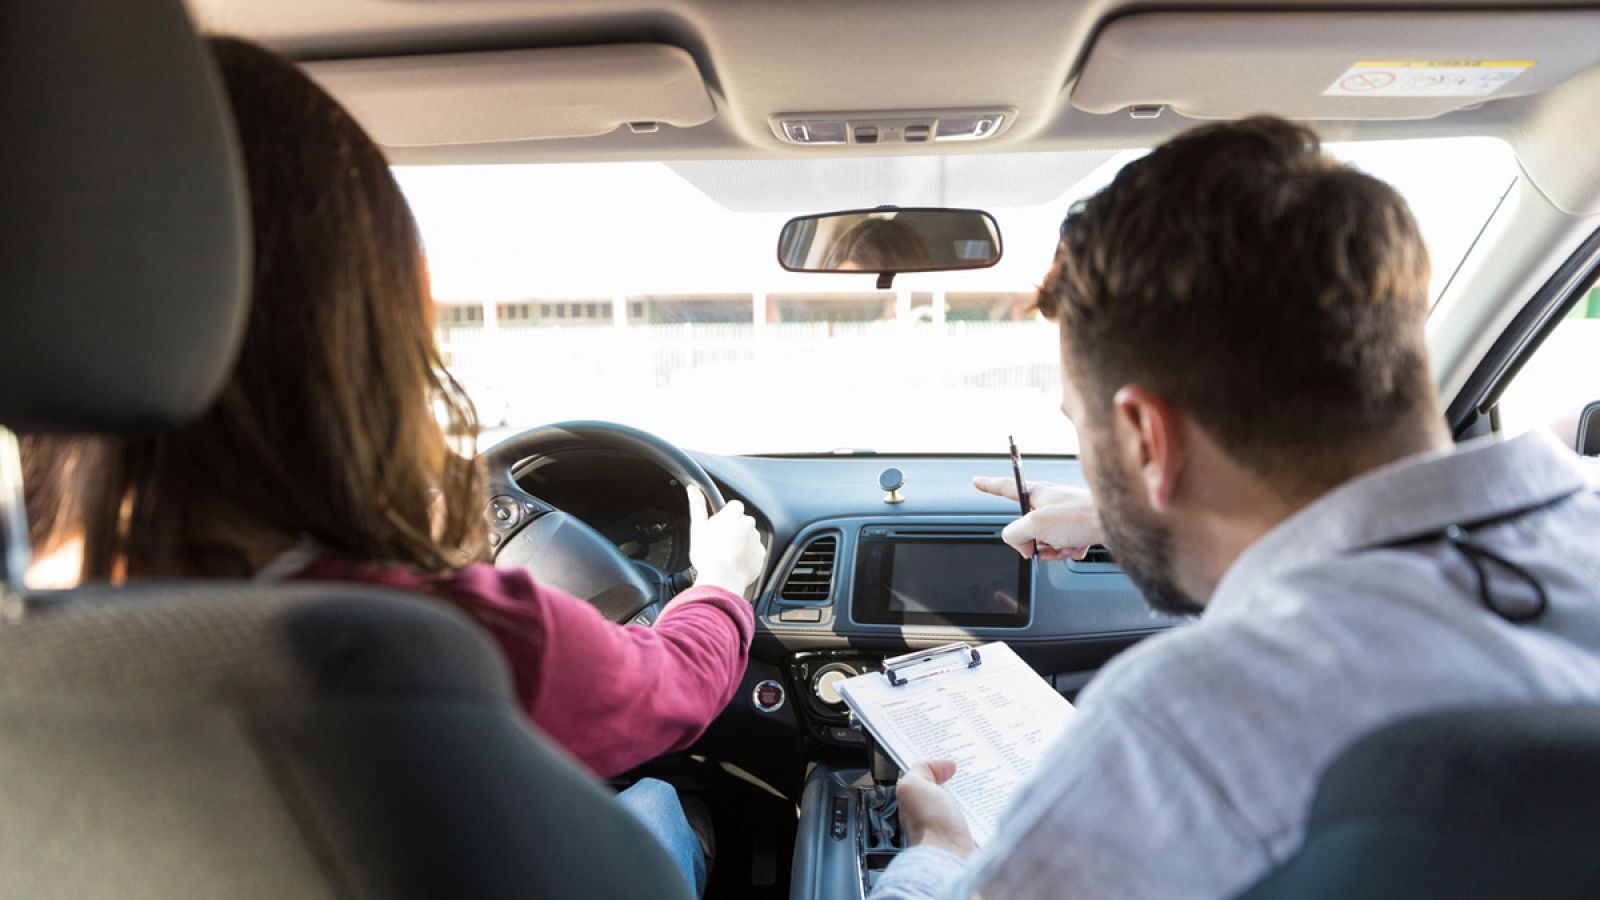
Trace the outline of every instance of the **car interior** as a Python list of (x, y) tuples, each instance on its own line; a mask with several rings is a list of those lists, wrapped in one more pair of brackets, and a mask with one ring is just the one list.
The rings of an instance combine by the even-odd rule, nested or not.
[[(670, 897), (685, 894), (669, 861), (610, 795), (642, 777), (661, 778), (708, 808), (719, 843), (707, 897), (863, 898), (907, 839), (893, 817), (893, 772), (849, 714), (837, 685), (898, 655), (964, 641), (1004, 641), (1069, 700), (1120, 651), (1185, 620), (1152, 613), (1104, 546), (1080, 560), (1026, 563), (999, 540), (1017, 504), (972, 490), (972, 475), (1011, 476), (1004, 416), (1017, 416), (1030, 480), (1085, 483), (1051, 395), (1056, 345), (1018, 299), (1043, 275), (1064, 209), (1132, 157), (1195, 124), (1266, 112), (1306, 122), (1361, 165), (1402, 152), (1422, 186), (1407, 200), (1439, 226), (1428, 349), (1451, 431), (1461, 441), (1543, 426), (1570, 412), (1575, 453), (1600, 449), (1600, 332), (1600, 68), (1600, 7), (1564, 2), (1169, 2), (1156, 7), (1097, 0), (719, 2), (710, 0), (0, 0), (2, 226), (0, 427), (0, 895), (20, 897)], [(750, 664), (735, 698), (694, 745), (604, 784), (583, 771), (525, 721), (494, 646), (465, 618), (408, 594), (369, 588), (206, 582), (30, 589), (14, 432), (166, 428), (197, 416), (229, 374), (248, 304), (248, 199), (226, 104), (198, 34), (245, 36), (288, 55), (350, 110), (384, 150), (417, 207), (440, 294), (457, 289), (444, 264), (451, 247), (495, 223), (430, 223), (430, 211), (505, 173), (617, 188), (575, 200), (640, 217), (624, 259), (580, 256), (570, 267), (606, 286), (533, 297), (534, 316), (602, 319), (558, 334), (603, 373), (560, 384), (490, 360), (488, 318), (508, 342), (527, 292), (446, 301), (442, 334), (485, 423), (486, 525), (497, 561), (590, 601), (610, 620), (647, 628), (689, 579), (683, 484), (746, 506), (767, 546)], [(1245, 896), (1582, 896), (1600, 886), (1600, 714), (1584, 707), (1444, 711), (1358, 742), (1325, 776), (1304, 850)], [(929, 218), (952, 259), (905, 268), (823, 264), (814, 246), (882, 208), (963, 208), (977, 217)], [(631, 180), (644, 164), (731, 218), (723, 231), (689, 218), (674, 236), (672, 192)], [(969, 371), (939, 373), (914, 329), (994, 344)], [(805, 339), (749, 371), (722, 320), (682, 318), (733, 308), (754, 342)], [(692, 242), (702, 281), (656, 290), (646, 269)], [(679, 381), (619, 414), (615, 399), (667, 370)], [(752, 443), (698, 427), (701, 418), (776, 429)], [(806, 318), (827, 303), (906, 324)], [(587, 236), (583, 211), (518, 209)], [(952, 381), (1001, 415), (946, 403)], [(993, 321), (957, 322), (963, 302)], [(736, 396), (738, 416), (706, 406)]]

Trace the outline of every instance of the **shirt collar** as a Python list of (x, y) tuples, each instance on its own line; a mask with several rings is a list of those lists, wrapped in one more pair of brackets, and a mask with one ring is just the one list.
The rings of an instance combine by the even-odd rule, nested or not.
[(1570, 449), (1542, 429), (1510, 440), (1489, 438), (1446, 450), (1425, 452), (1385, 465), (1342, 484), (1285, 519), (1242, 552), (1222, 578), (1206, 608), (1206, 616), (1227, 615), (1248, 608), (1256, 586), (1294, 569), (1327, 560), (1359, 548), (1386, 544), (1437, 532), (1452, 524), (1466, 525), (1542, 504), (1598, 483), (1594, 474)]
[(276, 582), (288, 580), (306, 569), (323, 554), (322, 549), (308, 536), (302, 536), (300, 540), (283, 551), (257, 570), (252, 577), (256, 582)]

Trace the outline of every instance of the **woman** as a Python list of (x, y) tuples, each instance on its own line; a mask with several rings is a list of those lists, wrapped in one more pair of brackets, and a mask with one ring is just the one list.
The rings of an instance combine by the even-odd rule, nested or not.
[(250, 190), (254, 236), (252, 307), (236, 370), (212, 409), (191, 425), (153, 436), (89, 441), (31, 440), (26, 454), (38, 489), (35, 520), (54, 523), (35, 543), (65, 546), (63, 519), (79, 522), (85, 578), (256, 577), (354, 581), (426, 592), (467, 612), (494, 636), (508, 660), (518, 697), (535, 724), (601, 777), (691, 744), (732, 697), (745, 668), (754, 615), (738, 593), (759, 574), (764, 553), (752, 521), (735, 501), (714, 516), (695, 515), (690, 544), (699, 583), (670, 601), (653, 628), (625, 627), (607, 621), (583, 600), (535, 584), (525, 571), (499, 571), (485, 563), (484, 476), (476, 462), (452, 452), (434, 410), (443, 409), (450, 434), (475, 434), (471, 405), (444, 369), (433, 339), (431, 301), (417, 227), (382, 154), (342, 107), (287, 61), (243, 40), (213, 39), (213, 48), (237, 119)]
[(913, 271), (932, 267), (931, 254), (921, 235), (912, 226), (897, 218), (881, 218), (870, 214), (837, 236), (829, 248), (821, 268), (825, 270), (877, 272), (886, 271)]

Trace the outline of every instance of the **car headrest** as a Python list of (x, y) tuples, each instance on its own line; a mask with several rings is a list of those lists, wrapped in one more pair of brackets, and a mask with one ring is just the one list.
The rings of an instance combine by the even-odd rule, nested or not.
[(1506, 834), (1518, 829), (1577, 829), (1600, 835), (1600, 705), (1578, 703), (1498, 705), (1441, 710), (1398, 721), (1366, 736), (1341, 753), (1322, 776), (1310, 816), (1309, 831), (1352, 820), (1398, 820), (1458, 829), (1483, 828)]
[(248, 199), (233, 126), (212, 62), (178, 0), (0, 0), (0, 260), (0, 305), (0, 424), (15, 430), (112, 430), (168, 427), (198, 415), (212, 401), (230, 373), (245, 322), (249, 261)]

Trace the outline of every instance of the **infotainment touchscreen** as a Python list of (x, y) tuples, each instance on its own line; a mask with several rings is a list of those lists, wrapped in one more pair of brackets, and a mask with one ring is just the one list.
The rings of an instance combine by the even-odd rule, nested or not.
[(859, 541), (852, 609), (856, 622), (872, 624), (1026, 627), (1031, 599), (1031, 565), (997, 538), (936, 539), (900, 536), (864, 537)]

